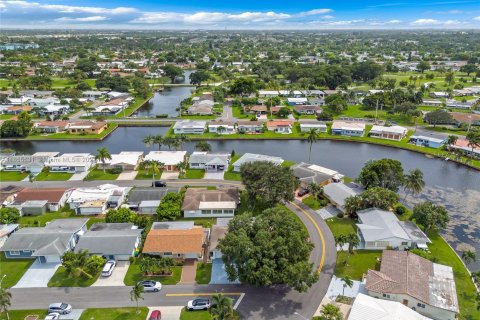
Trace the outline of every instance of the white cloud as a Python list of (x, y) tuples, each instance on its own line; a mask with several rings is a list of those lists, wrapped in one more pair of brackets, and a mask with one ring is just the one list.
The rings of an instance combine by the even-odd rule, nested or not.
[(465, 23), (458, 20), (448, 20), (443, 23), (446, 25), (457, 25)]
[(474, 20), (479, 21), (480, 21), (480, 16), (478, 16), (474, 18)]
[(392, 24), (397, 24), (403, 22), (400, 20), (390, 20), (388, 21), (387, 22), (387, 23)]
[(333, 10), (332, 9), (328, 9), (324, 8), (325, 9), (315, 9), (304, 12), (301, 12), (296, 15), (298, 17), (304, 17), (308, 16), (325, 14), (333, 12)]
[(121, 14), (134, 13), (138, 11), (137, 9), (133, 8), (126, 7), (106, 8), (100, 7), (78, 6), (62, 5), (50, 4), (46, 4), (35, 2), (31, 2), (20, 0), (9, 0), (5, 1), (2, 1), (2, 5), (5, 10), (9, 9), (14, 10), (20, 8), (26, 10), (30, 9), (33, 10), (42, 10), (55, 12), (60, 13), (79, 13), (102, 14), (114, 14), (112, 15)]
[(325, 19), (334, 19), (335, 17), (331, 15), (322, 15), (324, 16), (320, 16), (320, 18)]
[(412, 22), (411, 25), (423, 26), (434, 25), (438, 25), (442, 23), (438, 20), (434, 19), (419, 19)]
[(108, 20), (108, 18), (104, 16), (91, 16), (89, 17), (74, 18), (68, 17), (62, 17), (54, 20), (61, 22), (96, 22)]

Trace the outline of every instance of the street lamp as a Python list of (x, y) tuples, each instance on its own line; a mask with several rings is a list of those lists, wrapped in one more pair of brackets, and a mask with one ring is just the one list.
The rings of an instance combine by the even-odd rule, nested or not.
[(309, 319), (297, 312), (294, 312), (294, 314), (300, 317), (305, 320), (309, 320)]
[(0, 280), (0, 290), (2, 286), (2, 283), (4, 279), (7, 275), (5, 273)]

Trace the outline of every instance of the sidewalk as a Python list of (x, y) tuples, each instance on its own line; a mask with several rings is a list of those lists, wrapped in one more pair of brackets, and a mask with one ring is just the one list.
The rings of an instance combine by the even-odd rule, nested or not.
[(184, 265), (182, 268), (182, 273), (181, 278), (179, 284), (194, 284), (195, 282), (196, 273), (197, 261), (196, 259), (189, 259), (185, 260)]

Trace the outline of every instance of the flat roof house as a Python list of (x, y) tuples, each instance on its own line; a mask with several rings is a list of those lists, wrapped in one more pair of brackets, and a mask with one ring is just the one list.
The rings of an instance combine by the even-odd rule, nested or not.
[(287, 101), (288, 105), (293, 106), (302, 105), (306, 105), (308, 103), (308, 99), (306, 98), (287, 98)]
[(75, 219), (57, 219), (50, 222), (44, 227), (33, 227), (23, 228), (13, 233), (5, 242), (3, 246), (0, 250), (5, 253), (5, 257), (9, 259), (20, 258), (35, 258), (41, 263), (60, 263), (62, 255), (66, 252), (74, 249), (80, 237), (87, 229), (87, 219), (73, 218)]
[(298, 178), (303, 187), (308, 187), (312, 183), (324, 186), (335, 180), (336, 181), (340, 181), (344, 176), (336, 171), (316, 165), (302, 162), (291, 167), (293, 172), (294, 176)]
[(142, 162), (144, 153), (142, 152), (137, 152), (123, 151), (117, 154), (111, 154), (111, 159), (105, 159), (105, 166), (101, 161), (97, 162), (98, 167), (101, 168), (111, 169), (114, 168), (122, 168), (123, 171), (132, 171), (137, 169), (138, 165)]
[(268, 121), (266, 122), (267, 130), (276, 132), (277, 133), (288, 134), (292, 133), (292, 129), (295, 121), (293, 120), (274, 120), (272, 121)]
[(148, 161), (154, 160), (160, 162), (164, 164), (164, 171), (177, 171), (177, 164), (185, 161), (187, 152), (185, 151), (151, 151), (143, 158)]
[(260, 121), (238, 121), (237, 124), (237, 131), (240, 133), (262, 133), (264, 129), (264, 123)]
[(281, 165), (284, 161), (282, 158), (278, 157), (259, 154), (245, 153), (238, 160), (233, 163), (233, 171), (238, 172), (240, 172), (240, 168), (242, 164), (247, 163), (261, 161), (265, 161), (270, 162), (275, 165)]
[(205, 252), (209, 232), (198, 226), (194, 226), (194, 221), (184, 221), (180, 222), (154, 222), (147, 236), (142, 250), (144, 254), (157, 255), (164, 257), (169, 257), (177, 260), (192, 259), (202, 259)]
[(68, 129), (68, 132), (72, 134), (99, 134), (105, 130), (106, 130), (108, 126), (107, 122), (99, 121), (76, 121), (71, 123)]
[(206, 188), (188, 188), (185, 193), (182, 205), (182, 210), (184, 213), (184, 217), (189, 218), (220, 217), (233, 217), (238, 205), (240, 202), (240, 195), (237, 188), (221, 188), (214, 190), (209, 190)]
[(361, 240), (359, 247), (360, 249), (377, 250), (391, 248), (404, 250), (417, 248), (428, 249), (427, 243), (431, 242), (425, 234), (411, 221), (400, 221), (393, 212), (383, 210), (375, 208), (362, 210), (357, 212), (359, 222), (357, 225), (357, 231), (358, 235)]
[(365, 288), (369, 296), (381, 299), (399, 302), (425, 316), (439, 320), (452, 320), (456, 319), (459, 312), (459, 308), (453, 271), (451, 267), (434, 263), (428, 260), (407, 251), (400, 251), (384, 250), (382, 255), (381, 262), (380, 271), (369, 270), (365, 278)]
[(230, 154), (226, 153), (219, 153), (197, 152), (193, 152), (189, 157), (189, 167), (192, 169), (203, 169), (206, 171), (223, 171), (227, 169), (230, 162)]
[(480, 158), (480, 147), (474, 147), (472, 152), (472, 146), (470, 145), (468, 140), (458, 138), (456, 141), (455, 145), (451, 146), (452, 149), (458, 150), (462, 152), (467, 156), (471, 157), (472, 156), (476, 158)]
[(345, 214), (344, 204), (345, 206), (345, 199), (349, 197), (358, 195), (364, 191), (364, 189), (357, 185), (352, 183), (344, 184), (346, 183), (330, 183), (324, 186), (324, 194), (331, 203), (338, 209)]
[(235, 134), (236, 132), (235, 122), (221, 121), (212, 121), (208, 123), (208, 130), (210, 133), (223, 134)]
[(300, 121), (299, 123), (301, 132), (308, 132), (312, 129), (316, 129), (316, 130), (318, 133), (327, 132), (327, 125), (324, 123), (323, 123), (316, 121)]
[(44, 164), (49, 167), (52, 172), (67, 172), (74, 173), (87, 172), (95, 163), (95, 157), (88, 153), (65, 153), (60, 156), (51, 158)]
[(71, 209), (74, 209), (77, 214), (88, 215), (95, 215), (102, 214), (109, 208), (115, 209), (123, 203), (130, 188), (128, 187), (119, 187), (115, 185), (107, 184), (96, 187), (91, 187), (77, 188), (73, 190), (67, 201)]
[(48, 210), (53, 212), (58, 210), (65, 205), (66, 202), (71, 193), (71, 190), (64, 188), (25, 188), (18, 192), (13, 204), (17, 205), (21, 205), (25, 202), (30, 201), (47, 201), (48, 205)]
[(203, 134), (205, 130), (206, 125), (206, 121), (194, 120), (181, 120), (183, 121), (178, 121), (174, 124), (173, 129), (175, 134)]
[(31, 113), (29, 112), (31, 112), (33, 108), (31, 106), (27, 106), (13, 105), (14, 106), (10, 106), (3, 109), (3, 113), (5, 114), (14, 115), (18, 115), (23, 112)]
[(389, 127), (385, 126), (373, 125), (369, 133), (371, 137), (372, 137), (391, 140), (395, 140), (399, 141), (403, 139), (406, 135), (408, 131), (406, 128), (399, 126), (391, 126)]
[(322, 108), (318, 107), (320, 106), (312, 105), (296, 105), (294, 108), (295, 111), (300, 114), (309, 115), (314, 115), (319, 114), (322, 112)]
[(365, 123), (353, 122), (337, 121), (333, 121), (331, 128), (331, 130), (333, 135), (354, 136), (362, 136), (364, 135), (365, 127)]
[(267, 114), (268, 109), (267, 106), (261, 105), (255, 105), (251, 106), (245, 106), (244, 108), (244, 112), (247, 113), (255, 114), (258, 116), (265, 114)]
[(82, 235), (75, 248), (75, 252), (78, 252), (82, 250), (87, 250), (90, 254), (102, 256), (108, 259), (126, 261), (133, 256), (138, 249), (141, 239), (142, 229), (138, 229), (133, 223), (96, 223), (91, 226), (89, 230)]
[(411, 136), (410, 137), (409, 142), (414, 144), (418, 146), (428, 147), (437, 149), (442, 147), (446, 142), (447, 138), (443, 136), (439, 135), (431, 135), (427, 136), (423, 135), (413, 135)]

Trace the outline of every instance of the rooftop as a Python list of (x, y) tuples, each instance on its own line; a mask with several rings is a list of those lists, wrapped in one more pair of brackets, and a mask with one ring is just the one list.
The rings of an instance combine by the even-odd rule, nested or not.
[(277, 165), (281, 165), (284, 161), (282, 158), (278, 157), (260, 154), (245, 153), (233, 164), (237, 167), (239, 167), (244, 163), (246, 163), (258, 161), (266, 161), (271, 162)]
[(26, 188), (18, 192), (16, 197), (15, 202), (19, 203), (27, 201), (36, 200), (46, 200), (50, 203), (57, 203), (61, 200), (65, 193), (69, 189), (65, 188), (43, 188), (39, 189), (35, 188)]
[(188, 188), (185, 194), (182, 206), (182, 210), (216, 209), (235, 209), (239, 201), (239, 193), (238, 189), (234, 188), (227, 188), (223, 189), (209, 190), (205, 188)]
[(204, 231), (202, 227), (196, 226), (190, 229), (174, 230), (176, 229), (152, 229), (148, 234), (143, 249), (143, 253), (162, 253), (166, 252), (186, 254), (187, 253), (196, 253), (200, 255), (203, 253)]
[(144, 160), (153, 160), (158, 161), (164, 164), (165, 165), (176, 165), (179, 163), (184, 161), (187, 152), (185, 151), (151, 151), (145, 156)]

